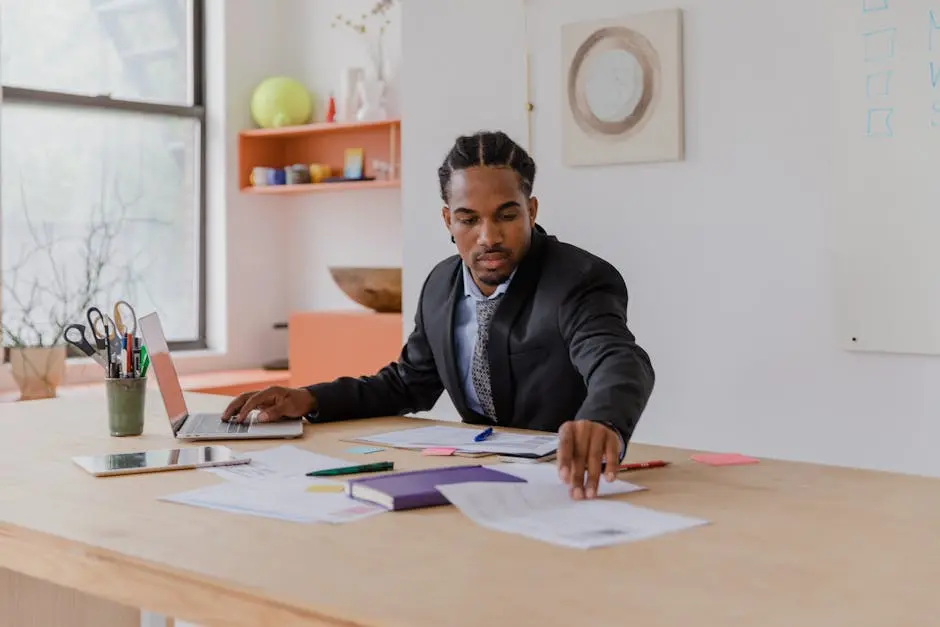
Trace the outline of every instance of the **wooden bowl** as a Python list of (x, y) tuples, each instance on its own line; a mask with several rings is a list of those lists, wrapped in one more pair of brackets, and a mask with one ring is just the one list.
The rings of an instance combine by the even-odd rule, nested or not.
[(334, 281), (343, 292), (354, 301), (379, 313), (402, 312), (402, 268), (338, 267), (330, 267), (329, 270)]

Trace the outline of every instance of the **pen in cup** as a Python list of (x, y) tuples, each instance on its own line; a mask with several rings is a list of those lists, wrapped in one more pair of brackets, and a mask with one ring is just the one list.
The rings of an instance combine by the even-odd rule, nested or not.
[(150, 356), (147, 350), (146, 345), (141, 347), (141, 358), (140, 377), (145, 377), (150, 364)]
[[(110, 338), (110, 332), (108, 324), (104, 322), (104, 327), (106, 347), (108, 358), (109, 363), (113, 364), (113, 356)], [(109, 369), (109, 377), (111, 376), (111, 372)], [(113, 365), (110, 369), (113, 370)]]
[(141, 377), (141, 345), (139, 337), (133, 337), (133, 357), (132, 361), (133, 365), (133, 372), (135, 377)]
[(135, 375), (133, 368), (133, 340), (129, 333), (126, 333), (123, 339), (124, 349), (124, 360), (125, 358), (124, 369), (125, 377), (129, 378), (133, 378)]
[(108, 371), (108, 377), (112, 379), (120, 377), (120, 365), (116, 354), (112, 350), (110, 331), (109, 325), (105, 322), (103, 325), (104, 329), (106, 348), (108, 359), (109, 368)]

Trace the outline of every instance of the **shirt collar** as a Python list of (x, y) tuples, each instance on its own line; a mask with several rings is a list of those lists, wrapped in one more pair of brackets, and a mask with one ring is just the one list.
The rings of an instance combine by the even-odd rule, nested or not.
[(493, 294), (488, 297), (484, 296), (474, 281), (471, 275), (468, 267), (465, 263), (461, 263), (464, 287), (464, 297), (471, 297), (475, 300), (493, 299), (500, 295), (505, 293), (516, 272), (516, 268), (514, 268), (508, 279), (499, 285), (497, 287)]

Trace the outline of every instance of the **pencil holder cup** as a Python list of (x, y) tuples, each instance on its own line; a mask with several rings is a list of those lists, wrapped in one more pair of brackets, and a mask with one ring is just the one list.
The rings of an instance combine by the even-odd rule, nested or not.
[(147, 380), (145, 376), (134, 378), (105, 378), (105, 384), (107, 399), (109, 428), (111, 436), (118, 437), (141, 435), (143, 431), (145, 411), (146, 385)]

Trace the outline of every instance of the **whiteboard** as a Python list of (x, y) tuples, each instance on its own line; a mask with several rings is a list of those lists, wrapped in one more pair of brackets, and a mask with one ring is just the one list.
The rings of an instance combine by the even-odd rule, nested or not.
[(842, 347), (854, 350), (928, 354), (940, 354), (940, 0), (835, 0), (833, 56), (832, 196), (829, 203), (838, 339)]

